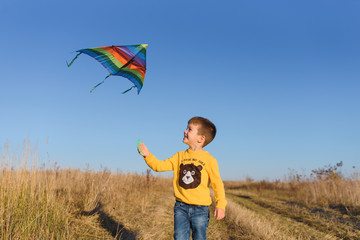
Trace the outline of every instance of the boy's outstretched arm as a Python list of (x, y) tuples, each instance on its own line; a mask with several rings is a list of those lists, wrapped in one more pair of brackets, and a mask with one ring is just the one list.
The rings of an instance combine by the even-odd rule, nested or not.
[(147, 157), (150, 153), (148, 149), (142, 141), (141, 144), (139, 144), (138, 150), (139, 154), (143, 156), (143, 157)]
[(151, 154), (145, 144), (141, 142), (141, 143), (138, 144), (138, 149), (137, 149), (140, 155), (144, 157), (144, 159), (149, 167), (155, 171), (160, 172), (166, 171), (170, 171), (174, 170), (173, 164), (174, 158), (176, 161), (177, 157), (177, 154), (170, 158), (162, 161), (163, 160), (158, 160), (155, 156)]
[(225, 216), (225, 212), (224, 210), (220, 208), (216, 208), (214, 214), (214, 216), (216, 220), (220, 220), (224, 218)]

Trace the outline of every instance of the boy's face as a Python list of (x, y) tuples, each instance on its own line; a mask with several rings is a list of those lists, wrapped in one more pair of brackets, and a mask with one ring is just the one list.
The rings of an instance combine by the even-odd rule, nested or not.
[(187, 128), (184, 132), (184, 134), (183, 143), (184, 143), (190, 146), (196, 144), (201, 143), (203, 136), (199, 135), (198, 132), (199, 125), (195, 125), (191, 123), (189, 124), (188, 124)]

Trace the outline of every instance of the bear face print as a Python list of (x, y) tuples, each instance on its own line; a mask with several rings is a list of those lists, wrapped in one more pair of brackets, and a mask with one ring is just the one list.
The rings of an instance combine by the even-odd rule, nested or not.
[(201, 172), (199, 172), (203, 169), (201, 165), (197, 166), (196, 166), (192, 163), (190, 164), (185, 164), (187, 165), (182, 164), (180, 165), (179, 180), (179, 184), (182, 188), (187, 189), (193, 189), (199, 186), (201, 182)]

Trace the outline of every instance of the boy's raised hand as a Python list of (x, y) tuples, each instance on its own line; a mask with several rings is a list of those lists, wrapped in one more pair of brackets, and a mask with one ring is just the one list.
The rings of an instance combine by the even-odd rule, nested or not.
[(139, 154), (143, 156), (143, 157), (147, 157), (150, 153), (148, 149), (143, 142), (142, 142), (138, 144), (138, 150)]
[(216, 220), (220, 220), (224, 218), (225, 216), (225, 212), (224, 210), (220, 208), (216, 208), (214, 214), (214, 216)]

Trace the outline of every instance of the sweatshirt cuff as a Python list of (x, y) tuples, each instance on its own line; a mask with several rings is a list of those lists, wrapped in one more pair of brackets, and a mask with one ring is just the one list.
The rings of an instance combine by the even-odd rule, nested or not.
[(225, 200), (217, 202), (216, 207), (217, 208), (219, 208), (225, 211), (225, 208), (227, 204), (227, 202), (228, 201)]
[(149, 155), (145, 157), (145, 156), (142, 157), (146, 160), (148, 160), (152, 154), (150, 152)]

